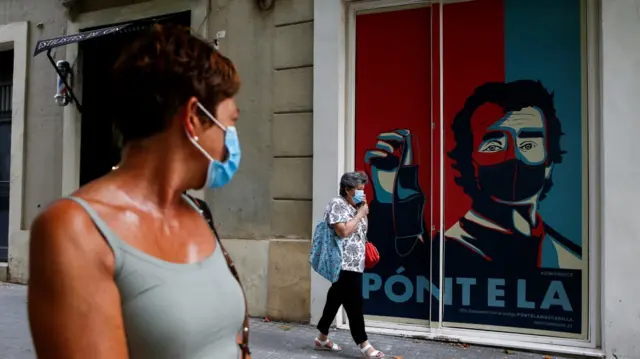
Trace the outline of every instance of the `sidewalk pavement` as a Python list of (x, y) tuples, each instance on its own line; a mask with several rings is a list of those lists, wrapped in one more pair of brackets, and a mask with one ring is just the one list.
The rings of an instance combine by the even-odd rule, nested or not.
[[(317, 352), (312, 349), (313, 340), (317, 331), (311, 326), (262, 321), (258, 319), (251, 319), (251, 339), (252, 359), (337, 359), (360, 358), (359, 352), (353, 343), (348, 331), (340, 330), (331, 331), (331, 338), (346, 349), (341, 353), (333, 353)], [(562, 357), (512, 351), (501, 349), (419, 340), (378, 335), (370, 335), (370, 341), (379, 349), (387, 354), (386, 358), (393, 359), (557, 359), (567, 359)], [(8, 284), (0, 282), (0, 359), (35, 359), (35, 354), (29, 332), (26, 309), (26, 287)]]

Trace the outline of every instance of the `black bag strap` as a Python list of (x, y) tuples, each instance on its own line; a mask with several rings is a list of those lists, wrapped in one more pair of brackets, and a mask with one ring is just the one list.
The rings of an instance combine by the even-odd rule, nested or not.
[(215, 227), (211, 211), (209, 207), (205, 201), (196, 198), (188, 194), (185, 195), (194, 202), (199, 208), (202, 216), (206, 220), (217, 239), (217, 245), (219, 245), (221, 249), (230, 271), (242, 288), (245, 305), (245, 316), (242, 331), (242, 341), (239, 345), (242, 352), (242, 358), (250, 358), (249, 341), (249, 319), (247, 301), (238, 273), (232, 260), (228, 253), (224, 247)]

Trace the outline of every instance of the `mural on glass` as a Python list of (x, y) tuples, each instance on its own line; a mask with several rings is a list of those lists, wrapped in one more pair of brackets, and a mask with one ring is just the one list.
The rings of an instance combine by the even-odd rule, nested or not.
[[(431, 147), (439, 152), (439, 132), (431, 138), (425, 125), (431, 125), (430, 107), (412, 97), (413, 88), (386, 86), (376, 105), (368, 102), (374, 89), (356, 91), (356, 164), (370, 174), (373, 185), (369, 238), (381, 249), (382, 265), (364, 276), (365, 312), (386, 317), (439, 320), (439, 297), (444, 303), (443, 325), (585, 338), (587, 325), (588, 262), (585, 136), (585, 122), (584, 3), (578, 0), (480, 0), (445, 5), (443, 14), (444, 42), (443, 65), (444, 161), (444, 235), (443, 292), (440, 288), (440, 234), (429, 231), (430, 223), (439, 224), (439, 157), (431, 155)], [(402, 116), (380, 117), (363, 106), (393, 108), (399, 98), (412, 98), (423, 112)], [(400, 73), (422, 74), (410, 61), (388, 76)], [(358, 71), (357, 84), (377, 85), (366, 80), (374, 72)], [(430, 76), (422, 96), (440, 80)], [(425, 98), (424, 103), (439, 104), (437, 86), (433, 98)], [(435, 108), (435, 129), (439, 128), (439, 108)], [(427, 62), (438, 73), (438, 62)], [(384, 59), (394, 65), (395, 57)], [(359, 58), (357, 66), (369, 60)]]

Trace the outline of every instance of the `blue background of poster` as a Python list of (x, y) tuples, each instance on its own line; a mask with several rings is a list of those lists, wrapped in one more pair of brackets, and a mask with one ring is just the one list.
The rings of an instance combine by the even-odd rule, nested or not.
[[(548, 90), (554, 92), (554, 101), (564, 134), (561, 139), (561, 148), (566, 152), (563, 156), (563, 162), (555, 166), (552, 177), (554, 185), (547, 198), (540, 202), (539, 210), (544, 220), (573, 242), (582, 245), (582, 112), (582, 79), (583, 75), (581, 41), (581, 0), (541, 0), (537, 1), (505, 0), (505, 82), (523, 79), (539, 79)], [(542, 263), (554, 267), (554, 263)], [(543, 260), (551, 257), (543, 255)]]

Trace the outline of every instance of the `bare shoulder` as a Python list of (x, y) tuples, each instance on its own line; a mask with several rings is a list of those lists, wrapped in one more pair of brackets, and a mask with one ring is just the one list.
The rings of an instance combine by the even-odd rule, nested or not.
[(86, 225), (91, 223), (91, 220), (83, 208), (76, 202), (70, 199), (59, 199), (51, 204), (37, 216), (32, 225), (32, 231), (42, 227), (43, 227), (49, 230), (54, 230), (58, 227), (73, 225)]
[(108, 246), (100, 235), (87, 212), (77, 203), (69, 199), (61, 199), (54, 202), (38, 215), (31, 226), (30, 245), (31, 249), (30, 256), (37, 258), (40, 254), (50, 255), (55, 253), (58, 259), (65, 260), (75, 257), (73, 261), (79, 260), (76, 256), (92, 262), (93, 265), (103, 267), (113, 263)]
[(52, 203), (35, 220), (31, 229), (30, 260), (30, 274), (28, 296), (29, 321), (37, 356), (42, 359), (67, 358), (92, 358), (97, 359), (116, 358), (126, 358), (126, 343), (123, 328), (119, 293), (114, 278), (114, 260), (113, 255), (86, 212), (79, 204), (71, 200), (64, 199)]

